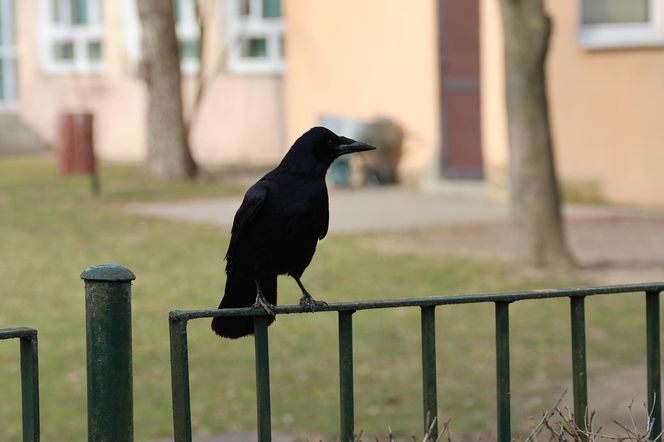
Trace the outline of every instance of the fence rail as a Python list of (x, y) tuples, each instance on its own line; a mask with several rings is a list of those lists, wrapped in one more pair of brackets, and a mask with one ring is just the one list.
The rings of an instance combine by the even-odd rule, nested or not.
[[(333, 303), (323, 307), (316, 308), (316, 312), (337, 312), (339, 317), (340, 413), (340, 440), (344, 442), (352, 441), (354, 437), (353, 382), (353, 313), (362, 310), (405, 307), (419, 307), (421, 311), (423, 393), (423, 420), (425, 434), (433, 419), (437, 417), (437, 397), (435, 331), (435, 308), (442, 306), (460, 304), (495, 303), (497, 396), (497, 439), (501, 442), (511, 441), (509, 330), (509, 305), (517, 301), (559, 298), (570, 298), (573, 394), (575, 422), (584, 429), (587, 404), (587, 386), (585, 328), (585, 298), (589, 296), (617, 294), (645, 294), (646, 305), (647, 375), (648, 408), (654, 421), (651, 434), (658, 435), (662, 432), (659, 295), (664, 289), (664, 283), (626, 285), (489, 294), (464, 295), (341, 303)], [(254, 316), (257, 387), (257, 423), (259, 442), (271, 441), (270, 423), (269, 356), (266, 313), (262, 309), (242, 308), (241, 309), (174, 311), (169, 313), (173, 398), (173, 409), (175, 442), (192, 442), (187, 337), (187, 321), (204, 318), (237, 316)], [(297, 306), (282, 306), (275, 309), (276, 314), (311, 313), (308, 309)], [(434, 424), (430, 437), (435, 440), (439, 430)]]
[(21, 390), (22, 400), (22, 415), (23, 437), (23, 442), (38, 442), (40, 438), (39, 399), (38, 362), (37, 330), (30, 328), (22, 327), (12, 328), (0, 329), (0, 340), (19, 339), (20, 343)]

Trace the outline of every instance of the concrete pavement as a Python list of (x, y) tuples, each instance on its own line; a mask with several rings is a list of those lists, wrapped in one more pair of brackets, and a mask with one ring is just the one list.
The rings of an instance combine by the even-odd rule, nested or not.
[[(425, 227), (464, 224), (506, 220), (508, 216), (508, 208), (506, 204), (488, 198), (480, 188), (463, 191), (442, 191), (424, 192), (401, 187), (383, 187), (352, 190), (338, 189), (330, 189), (330, 234), (341, 233), (402, 230)], [(125, 206), (129, 212), (141, 215), (215, 225), (230, 229), (235, 212), (241, 203), (241, 198), (231, 198), (151, 203), (136, 203)], [(591, 206), (575, 206), (566, 209), (567, 214), (574, 217), (594, 216), (614, 213), (619, 209)]]

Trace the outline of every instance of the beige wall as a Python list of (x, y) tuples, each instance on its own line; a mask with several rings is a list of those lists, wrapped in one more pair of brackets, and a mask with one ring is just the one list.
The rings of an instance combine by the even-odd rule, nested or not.
[(286, 0), (284, 7), (287, 26), (286, 51), (287, 60), (286, 95), (287, 134), (290, 142), (317, 122), (322, 113), (371, 120), (378, 115), (390, 117), (402, 124), (406, 131), (405, 154), (400, 166), (402, 174), (413, 175), (433, 167), (432, 161), (439, 147), (439, 111), (437, 61), (436, 0), (421, 0), (405, 3), (399, 1), (369, 0), (358, 1), (354, 0)]
[(480, 0), (480, 56), (481, 112), (482, 150), (486, 181), (495, 191), (502, 192), (507, 185), (508, 145), (507, 123), (505, 108), (505, 94), (502, 29), (500, 18), (499, 2), (492, 0)]
[[(103, 14), (105, 21), (103, 48), (105, 67), (102, 75), (75, 76), (44, 73), (40, 60), (38, 26), (39, 0), (21, 0), (16, 2), (19, 85), (19, 113), (22, 119), (32, 127), (47, 141), (55, 144), (57, 140), (57, 118), (60, 112), (90, 110), (95, 113), (95, 141), (97, 151), (103, 160), (140, 161), (145, 155), (144, 126), (144, 87), (137, 75), (137, 66), (128, 55), (125, 36), (126, 15), (121, 1), (105, 1)], [(279, 75), (248, 76), (218, 74), (211, 84), (193, 135), (193, 149), (195, 157), (202, 163), (275, 163), (284, 151), (285, 140), (283, 118), (282, 80)], [(221, 21), (218, 15), (211, 19), (212, 35), (209, 50), (215, 55), (222, 53), (219, 25)], [(192, 76), (185, 79), (185, 90), (191, 90)], [(220, 66), (214, 59), (210, 65)]]
[[(664, 161), (664, 127), (661, 117), (664, 111), (664, 49), (655, 48), (643, 49), (585, 50), (577, 41), (577, 2), (548, 1), (547, 5), (554, 23), (551, 51), (547, 64), (553, 133), (559, 174), (565, 183), (597, 185), (605, 198), (612, 202), (642, 205), (664, 205), (664, 181), (659, 178)], [(504, 182), (507, 160), (507, 138), (505, 124), (502, 48), (502, 30), (497, 2), (482, 0), (482, 105), (484, 152), (490, 179), (494, 182)]]

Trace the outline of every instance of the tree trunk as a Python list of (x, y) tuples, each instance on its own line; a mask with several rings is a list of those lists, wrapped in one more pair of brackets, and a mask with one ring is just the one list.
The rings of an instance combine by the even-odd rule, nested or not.
[(573, 266), (573, 259), (568, 250), (561, 218), (559, 190), (556, 177), (545, 80), (545, 63), (551, 30), (551, 21), (544, 9), (543, 0), (500, 0), (504, 28), (506, 80), (506, 93), (510, 155), (510, 173), (512, 217), (515, 234), (517, 259), (538, 266)]
[(173, 2), (168, 0), (141, 0), (137, 2), (143, 37), (143, 71), (147, 88), (147, 148), (146, 171), (148, 176), (162, 180), (179, 180), (193, 178), (198, 170), (190, 151), (183, 115), (179, 46), (176, 34), (173, 7)]

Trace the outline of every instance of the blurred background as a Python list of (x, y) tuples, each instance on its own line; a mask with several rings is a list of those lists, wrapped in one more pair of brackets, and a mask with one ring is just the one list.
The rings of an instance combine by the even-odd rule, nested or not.
[[(0, 327), (31, 325), (40, 331), (43, 440), (85, 439), (85, 343), (81, 271), (93, 263), (120, 262), (134, 271), (134, 386), (137, 441), (168, 439), (171, 427), (167, 311), (216, 307), (224, 286), (223, 260), (233, 215), (247, 187), (278, 163), (295, 139), (316, 124), (380, 147), (369, 155), (335, 162), (330, 171), (331, 235), (321, 245), (303, 280), (317, 298), (336, 301), (501, 291), (660, 280), (664, 263), (664, 153), (661, 105), (664, 101), (664, 11), (661, 0), (587, 0), (502, 2), (498, 0), (172, 0), (0, 0)], [(280, 318), (270, 330), (274, 429), (290, 440), (334, 440), (338, 431), (336, 317)], [(356, 323), (356, 428), (371, 437), (385, 435), (389, 426), (399, 438), (419, 434), (421, 406), (418, 315), (414, 310), (362, 314)], [(439, 309), (439, 413), (460, 441), (495, 434), (493, 313), (488, 307), (466, 306)], [(255, 414), (252, 341), (219, 341), (204, 323), (193, 323), (190, 330), (193, 426), (199, 436), (238, 434), (251, 440)], [(514, 428), (526, 434), (541, 409), (551, 406), (569, 385), (569, 321), (566, 302), (552, 300), (517, 305), (512, 314), (513, 399)], [(645, 399), (643, 305), (628, 295), (589, 302), (588, 327), (590, 405), (607, 418), (627, 416), (630, 399)], [(3, 440), (20, 440), (19, 367), (16, 347), (0, 345), (0, 398), (0, 421), (6, 429)], [(296, 285), (280, 281), (280, 303), (292, 304), (299, 297)]]

